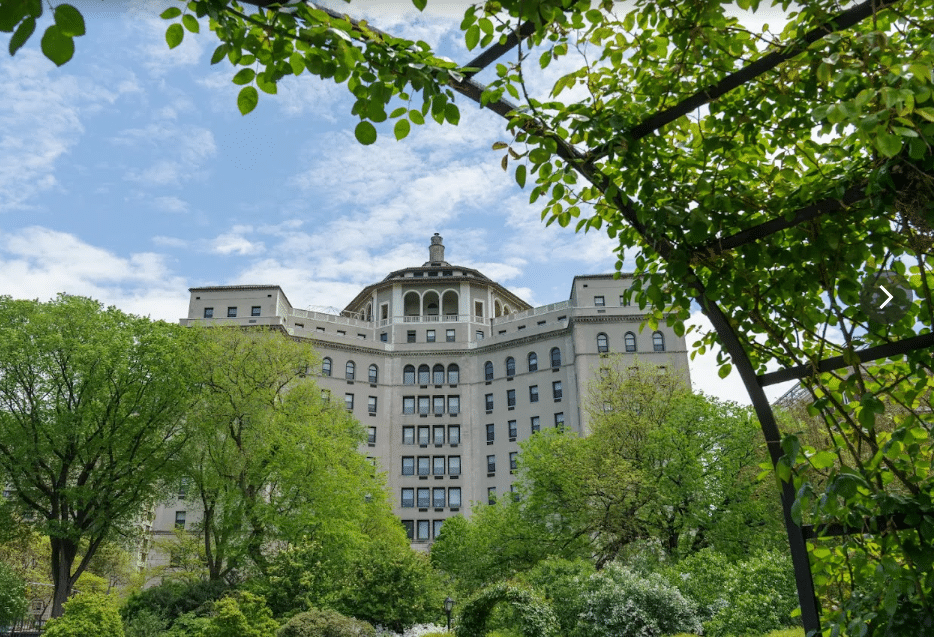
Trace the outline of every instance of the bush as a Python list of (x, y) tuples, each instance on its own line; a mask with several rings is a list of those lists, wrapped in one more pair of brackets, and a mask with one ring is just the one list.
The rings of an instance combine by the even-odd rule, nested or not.
[(94, 593), (83, 593), (75, 596), (64, 604), (64, 614), (60, 617), (49, 620), (43, 633), (43, 637), (124, 637), (123, 627), (115, 599), (111, 596)]
[(594, 566), (586, 560), (571, 561), (558, 558), (549, 558), (540, 562), (529, 571), (523, 574), (521, 578), (542, 594), (551, 605), (557, 618), (562, 635), (571, 635), (576, 628), (580, 614), (583, 610), (582, 590), (589, 577), (594, 574)]
[(727, 605), (727, 574), (731, 572), (732, 563), (725, 555), (708, 548), (706, 548), (665, 569), (664, 575), (668, 582), (680, 590), (682, 594), (696, 602), (698, 617), (702, 623), (707, 623)]
[(187, 613), (191, 613), (203, 608), (202, 614), (207, 611), (207, 604), (220, 598), (229, 588), (226, 583), (218, 581), (192, 583), (168, 582), (132, 595), (121, 609), (121, 615), (127, 623), (131, 624), (137, 615), (144, 612), (155, 614), (165, 619), (167, 626), (172, 626), (177, 618)]
[(601, 571), (591, 576), (587, 582), (583, 598), (583, 608), (576, 632), (577, 637), (652, 637), (680, 632), (701, 632), (701, 625), (697, 617), (695, 604), (670, 585), (658, 574), (639, 575), (617, 563), (610, 563)]
[(0, 561), (0, 625), (11, 624), (25, 616), (28, 606), (25, 581), (11, 568), (6, 564)]
[(319, 609), (312, 609), (295, 616), (279, 629), (275, 636), (280, 637), (375, 637), (376, 633), (375, 629), (368, 623), (345, 616), (335, 611)]
[(144, 610), (135, 614), (132, 619), (124, 621), (124, 631), (126, 637), (162, 637), (167, 627), (167, 622), (162, 616), (155, 612), (150, 610)]
[(200, 637), (267, 637), (275, 633), (279, 623), (272, 619), (272, 615), (263, 598), (244, 591), (214, 602), (210, 619), (201, 632)]

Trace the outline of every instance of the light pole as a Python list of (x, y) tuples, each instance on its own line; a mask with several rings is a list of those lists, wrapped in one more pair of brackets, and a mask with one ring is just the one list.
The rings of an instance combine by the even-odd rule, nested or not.
[(443, 602), (445, 612), (447, 616), (447, 629), (450, 633), (451, 625), (451, 615), (454, 604), (454, 600), (449, 596)]

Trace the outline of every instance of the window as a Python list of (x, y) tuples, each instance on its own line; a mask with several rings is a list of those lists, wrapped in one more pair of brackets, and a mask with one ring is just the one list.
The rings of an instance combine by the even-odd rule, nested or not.
[(561, 401), (563, 394), (561, 381), (556, 381), (552, 383), (553, 385), (553, 397), (555, 402)]
[(368, 369), (368, 379), (371, 384), (377, 383), (378, 379), (378, 368), (376, 364), (371, 364)]
[(402, 459), (402, 476), (409, 476), (414, 475), (415, 458), (410, 456), (403, 456)]
[(461, 505), (461, 487), (450, 487), (448, 490), (448, 504), (450, 508), (459, 508)]
[(405, 530), (407, 537), (410, 541), (414, 539), (414, 521), (410, 520), (401, 520), (402, 524)]
[(564, 413), (556, 413), (554, 417), (555, 427), (559, 429), (564, 429)]
[(421, 456), (417, 458), (417, 470), (419, 476), (425, 476), (429, 475), (429, 457), (425, 456)]
[(461, 464), (460, 461), (460, 456), (448, 456), (448, 471), (449, 475), (453, 476), (460, 475)]
[(474, 309), (474, 313), (476, 318), (481, 318), (484, 316), (483, 307), (483, 301), (475, 301)]
[(448, 396), (448, 414), (455, 415), (459, 414), (459, 396)]
[(511, 377), (515, 376), (516, 367), (515, 363), (515, 359), (512, 357), (508, 357), (506, 360), (506, 376)]
[(186, 511), (180, 510), (175, 512), (175, 527), (179, 529), (184, 529), (186, 522)]
[(480, 330), (476, 330), (476, 340), (479, 341), (484, 339), (484, 331)]
[(509, 420), (508, 423), (508, 434), (510, 439), (513, 439), (517, 437), (517, 420)]
[(432, 495), (432, 504), (434, 508), (441, 508), (445, 506), (445, 500), (446, 502), (445, 493), (445, 488), (441, 487), (439, 488), (434, 488)]
[(448, 444), (455, 445), (460, 443), (460, 425), (450, 425), (448, 428)]
[(608, 344), (608, 338), (605, 333), (601, 333), (597, 335), (597, 347), (599, 353), (605, 353), (609, 351)]
[(421, 415), (425, 415), (429, 414), (430, 406), (430, 398), (427, 396), (418, 396), (418, 413)]
[(420, 508), (427, 508), (430, 504), (430, 489), (426, 487), (422, 488), (417, 488), (417, 506)]
[(517, 458), (518, 452), (510, 452), (509, 455), (510, 470), (513, 471), (517, 469)]
[(329, 357), (325, 357), (322, 362), (322, 375), (330, 378), (332, 371), (332, 361)]
[(664, 335), (661, 332), (657, 331), (653, 333), (653, 345), (654, 351), (659, 352), (665, 351)]
[(410, 385), (415, 384), (415, 367), (411, 365), (404, 366), (403, 379), (403, 384)]
[(453, 329), (447, 329), (446, 332), (446, 341), (449, 342), (455, 342), (455, 330)]
[(530, 403), (534, 403), (538, 402), (539, 398), (538, 385), (534, 385), (529, 387), (529, 397)]
[(488, 490), (488, 505), (494, 505), (496, 501), (496, 487), (488, 487), (487, 492)]
[(534, 433), (540, 430), (540, 416), (531, 416), (531, 432)]
[(207, 307), (205, 308), (204, 309), (204, 318), (213, 318), (213, 307)]
[(594, 305), (598, 307), (601, 307), (605, 306), (605, 297), (603, 296), (595, 296), (594, 299)]
[(485, 395), (485, 407), (486, 411), (492, 411), (494, 407), (493, 398), (493, 394), (491, 393)]
[(427, 446), (430, 442), (430, 428), (427, 426), (418, 426), (418, 439), (419, 445)]
[(414, 330), (408, 330), (407, 333), (407, 342), (410, 343), (415, 343), (416, 341), (416, 331)]
[(448, 384), (453, 385), (457, 385), (459, 382), (459, 366), (455, 364), (450, 364), (447, 369), (448, 380)]
[(495, 455), (487, 455), (487, 469), (488, 473), (495, 473), (496, 467)]
[(427, 364), (419, 365), (418, 372), (418, 385), (428, 385), (430, 381), (430, 369)]
[(426, 340), (428, 343), (432, 343), (436, 342), (436, 330), (432, 329), (428, 329), (426, 335)]
[(533, 372), (537, 371), (538, 367), (537, 355), (534, 351), (528, 354), (528, 371)]
[(188, 478), (181, 478), (177, 499), (179, 500), (183, 500), (187, 497), (188, 483)]
[(435, 445), (443, 445), (445, 437), (445, 430), (444, 426), (435, 426), (433, 429), (433, 439)]
[(507, 392), (507, 407), (515, 407), (516, 401), (516, 389), (508, 389)]
[(415, 428), (412, 426), (404, 426), (402, 429), (403, 438), (402, 436), (402, 444), (407, 445), (413, 445), (415, 442)]
[(380, 341), (383, 342), (388, 342), (388, 334), (387, 332), (383, 332), (381, 333), (380, 334)]
[(354, 395), (351, 393), (345, 393), (345, 408), (349, 411), (353, 411), (354, 401)]
[(371, 425), (368, 429), (368, 444), (376, 444), (376, 427)]
[(228, 307), (227, 310), (227, 317), (232, 318), (236, 317), (237, 315), (237, 307)]
[(401, 488), (401, 507), (405, 508), (409, 508), (414, 507), (414, 488)]
[(445, 471), (445, 456), (434, 456), (432, 462), (432, 471), (433, 475), (444, 475)]
[(636, 342), (635, 335), (631, 332), (627, 332), (624, 337), (625, 351), (630, 353), (632, 352), (636, 352)]
[(557, 368), (561, 366), (561, 354), (560, 349), (556, 347), (551, 350), (550, 354), (551, 360), (551, 364), (552, 368)]
[(493, 442), (495, 439), (495, 424), (486, 424), (486, 438), (487, 442)]
[(321, 398), (323, 402), (328, 403), (330, 402), (330, 398), (331, 398), (329, 390), (321, 390)]
[(489, 381), (493, 380), (494, 375), (492, 362), (488, 361), (484, 364), (485, 380)]
[(261, 315), (261, 306), (252, 306), (251, 309), (251, 316), (256, 317), (262, 316)]
[(368, 414), (377, 414), (377, 396), (368, 396)]
[(440, 415), (444, 413), (445, 400), (445, 396), (433, 396), (433, 413), (436, 415)]
[(433, 520), (433, 536), (435, 539), (439, 538), (443, 524), (443, 520)]
[(346, 365), (345, 372), (345, 378), (352, 381), (355, 377), (355, 363), (352, 361), (348, 361)]
[(407, 397), (403, 397), (403, 414), (415, 414), (415, 396), (409, 396)]
[(444, 366), (440, 364), (437, 364), (432, 368), (433, 384), (438, 385), (442, 385), (445, 380), (445, 370)]

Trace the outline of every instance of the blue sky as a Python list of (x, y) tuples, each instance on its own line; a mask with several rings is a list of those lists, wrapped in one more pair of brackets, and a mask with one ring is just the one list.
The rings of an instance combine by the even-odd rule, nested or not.
[[(61, 291), (90, 296), (130, 312), (175, 322), (187, 313), (189, 286), (264, 283), (280, 284), (297, 307), (346, 305), (361, 288), (393, 270), (425, 261), (431, 233), (444, 235), (447, 260), (482, 271), (534, 305), (566, 300), (574, 274), (611, 272), (615, 263), (614, 243), (602, 233), (580, 234), (540, 222), (540, 211), (499, 165), (502, 151), (490, 150), (495, 141), (507, 139), (502, 119), (462, 99), (460, 126), (415, 126), (407, 139), (397, 143), (386, 125), (375, 145), (363, 148), (353, 138), (352, 100), (344, 87), (306, 75), (281, 81), (277, 97), (262, 94), (258, 108), (245, 118), (237, 110), (232, 68), (226, 61), (211, 67), (208, 59), (218, 43), (203, 19), (201, 35), (187, 33), (182, 46), (170, 51), (164, 41), (165, 22), (157, 14), (174, 2), (73, 1), (85, 15), (89, 34), (76, 40), (75, 58), (59, 69), (37, 51), (44, 24), (16, 57), (0, 56), (0, 294), (46, 300)], [(403, 0), (397, 3), (362, 2), (339, 6), (389, 32), (435, 45), (442, 54), (464, 63), (471, 58), (456, 30), (464, 3), (431, 3), (423, 15)], [(738, 378), (719, 381), (710, 354), (691, 367), (695, 387), (746, 403)], [(532, 85), (543, 95), (565, 68), (557, 66)]]

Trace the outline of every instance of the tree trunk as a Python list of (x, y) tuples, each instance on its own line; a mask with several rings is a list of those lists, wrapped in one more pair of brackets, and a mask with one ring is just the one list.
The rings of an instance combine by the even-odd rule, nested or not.
[(54, 589), (51, 614), (53, 618), (62, 616), (64, 602), (68, 600), (72, 592), (74, 583), (71, 575), (71, 571), (77, 552), (77, 546), (74, 542), (58, 538), (50, 537), (52, 565), (52, 573)]

